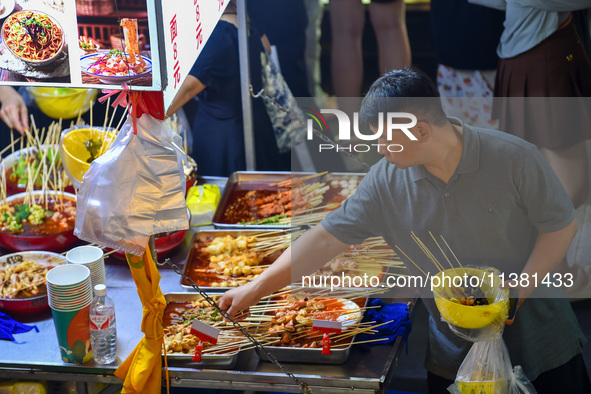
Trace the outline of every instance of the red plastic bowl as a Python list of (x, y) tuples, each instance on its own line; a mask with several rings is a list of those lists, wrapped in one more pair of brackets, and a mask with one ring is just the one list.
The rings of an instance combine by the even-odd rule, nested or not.
[[(2, 162), (3, 164), (2, 170), (6, 171), (8, 169), (19, 160), (20, 156), (35, 148), (23, 148), (22, 150), (18, 150), (11, 154), (5, 157)], [(20, 193), (24, 193), (27, 189), (18, 187), (17, 185), (9, 181), (7, 176), (6, 188), (8, 196), (14, 195)], [(74, 194), (76, 189), (71, 185), (65, 188), (64, 191), (70, 193)], [(43, 148), (49, 147), (49, 145), (44, 144), (46, 145), (42, 145)]]
[[(155, 246), (158, 259), (159, 258), (163, 258), (167, 256), (173, 249), (182, 243), (188, 230), (179, 230), (167, 236), (155, 239)], [(125, 253), (122, 251), (117, 251), (112, 254), (120, 258), (125, 259)]]
[[(54, 252), (63, 252), (79, 239), (74, 234), (74, 228), (62, 232), (45, 236), (29, 236), (17, 235), (0, 232), (0, 245), (9, 250), (14, 252), (25, 251), (35, 251), (42, 250)], [(25, 193), (21, 193), (9, 197), (5, 200), (8, 202), (24, 197)], [(75, 201), (77, 196), (69, 193), (64, 193), (64, 196)], [(42, 191), (35, 191), (33, 195), (41, 195)]]
[[(9, 312), (24, 313), (37, 312), (49, 308), (47, 294), (29, 298), (13, 299), (6, 299), (0, 298), (0, 310)], [(5, 255), (0, 257), (0, 265), (4, 265), (7, 261), (16, 260), (17, 264), (20, 256), (24, 259), (30, 259), (50, 263), (54, 265), (59, 265), (67, 263), (65, 257), (59, 254), (41, 251), (30, 251)]]

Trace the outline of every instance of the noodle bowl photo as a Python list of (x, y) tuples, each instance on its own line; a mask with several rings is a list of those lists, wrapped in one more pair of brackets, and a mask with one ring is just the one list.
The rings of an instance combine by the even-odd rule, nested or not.
[(4, 42), (12, 54), (19, 59), (31, 65), (45, 65), (55, 60), (62, 51), (64, 47), (64, 35), (63, 30), (55, 19), (44, 13), (36, 11), (27, 10), (23, 10), (10, 15), (4, 22), (2, 26), (2, 35)]

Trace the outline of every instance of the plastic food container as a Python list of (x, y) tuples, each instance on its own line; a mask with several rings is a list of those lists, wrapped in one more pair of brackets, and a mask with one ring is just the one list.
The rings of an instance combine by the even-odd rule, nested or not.
[[(500, 277), (496, 276), (494, 270), (467, 268), (454, 268), (439, 272), (433, 279), (439, 278), (441, 285), (434, 287), (433, 292), (438, 309), (444, 319), (451, 324), (458, 327), (468, 329), (477, 329), (482, 328), (500, 319), (504, 322), (508, 311), (509, 293), (509, 289), (500, 289), (501, 282)], [(463, 278), (465, 275), (478, 277), (483, 279), (480, 288), (489, 301), (489, 305), (464, 305), (453, 300), (454, 296), (450, 287), (446, 287), (449, 282), (448, 277), (453, 284), (453, 278), (459, 277)]]
[(91, 89), (58, 88), (54, 87), (30, 87), (28, 90), (32, 98), (43, 113), (48, 116), (55, 119), (68, 119), (77, 117), (79, 113), (86, 113), (94, 103), (97, 96), (97, 89)]

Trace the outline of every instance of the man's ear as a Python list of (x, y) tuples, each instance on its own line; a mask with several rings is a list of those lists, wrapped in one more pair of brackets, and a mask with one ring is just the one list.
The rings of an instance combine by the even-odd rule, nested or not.
[(418, 142), (419, 142), (423, 143), (428, 142), (431, 137), (431, 126), (427, 123), (423, 121), (419, 121), (416, 125), (412, 130), (413, 133), (418, 140)]

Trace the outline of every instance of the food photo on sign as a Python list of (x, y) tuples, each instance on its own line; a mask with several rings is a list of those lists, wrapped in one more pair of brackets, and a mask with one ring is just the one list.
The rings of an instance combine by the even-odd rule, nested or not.
[(58, 4), (54, 1), (11, 1), (3, 0), (0, 6), (0, 19), (2, 19), (0, 53), (0, 81), (29, 82), (70, 82), (69, 52), (64, 25), (65, 17), (63, 3)]
[[(131, 5), (127, 2), (117, 1), (76, 1), (76, 8), (78, 23), (81, 77), (83, 84), (106, 84), (119, 85), (126, 83), (138, 86), (152, 86), (152, 62), (150, 52), (150, 37), (148, 25), (148, 19), (147, 2), (141, 1)], [(108, 24), (104, 24), (105, 16), (110, 20)]]

